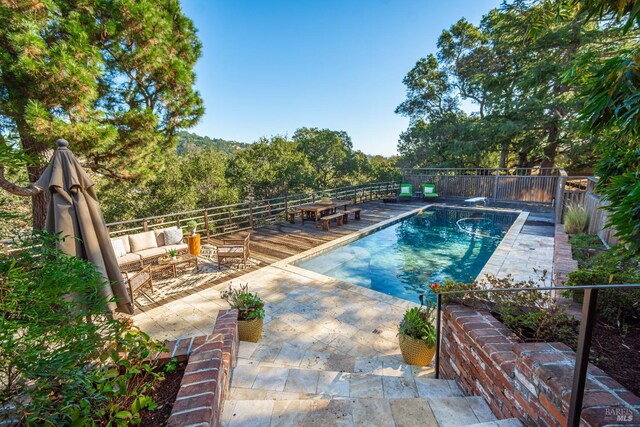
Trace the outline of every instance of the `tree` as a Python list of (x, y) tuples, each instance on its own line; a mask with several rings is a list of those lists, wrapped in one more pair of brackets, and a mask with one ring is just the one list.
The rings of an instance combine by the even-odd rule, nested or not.
[[(28, 179), (33, 184), (41, 174), (54, 140), (59, 137), (65, 138), (86, 167), (101, 174), (117, 178), (131, 178), (151, 175), (163, 166), (163, 154), (176, 147), (176, 131), (194, 125), (203, 113), (203, 103), (198, 93), (192, 89), (195, 78), (193, 67), (200, 54), (200, 46), (193, 23), (183, 15), (178, 0), (159, 2), (148, 0), (90, 0), (79, 2), (48, 0), (43, 3), (21, 0), (0, 3), (0, 124), (1, 144), (20, 148), (40, 162), (27, 167)], [(10, 182), (5, 175), (5, 167), (0, 163), (0, 187), (13, 194), (33, 197), (32, 212), (34, 226), (40, 229), (44, 224), (47, 200), (47, 192), (36, 194), (33, 189)]]
[[(438, 41), (438, 53), (419, 60), (403, 81), (407, 87), (407, 99), (395, 111), (410, 118), (410, 128), (400, 136), (399, 149), (401, 153), (438, 153), (421, 162), (431, 165), (476, 167), (478, 158), (486, 166), (550, 167), (564, 161), (564, 166), (585, 167), (593, 166), (593, 147), (598, 138), (581, 134), (576, 119), (584, 101), (578, 96), (582, 81), (568, 83), (564, 78), (583, 52), (589, 49), (606, 49), (624, 43), (616, 26), (599, 26), (587, 20), (584, 15), (574, 11), (566, 14), (564, 20), (548, 23), (537, 38), (529, 37), (528, 24), (532, 18), (545, 11), (548, 5), (515, 0), (489, 12), (477, 27), (462, 19), (442, 33)], [(463, 100), (470, 100), (478, 106), (477, 112), (467, 114), (458, 107)]]
[(252, 144), (249, 148), (236, 152), (230, 162), (227, 174), (230, 184), (237, 188), (242, 197), (251, 196), (260, 199), (275, 197), (289, 193), (303, 191), (312, 187), (314, 174), (311, 164), (296, 142), (291, 141), (281, 136), (276, 136), (269, 139), (263, 138)]
[(354, 153), (351, 139), (345, 131), (335, 131), (327, 129), (309, 128), (300, 128), (294, 133), (292, 140), (297, 143), (300, 149), (306, 156), (309, 162), (315, 171), (313, 185), (316, 190), (344, 185), (349, 182), (348, 176), (350, 172), (357, 169), (357, 161)]

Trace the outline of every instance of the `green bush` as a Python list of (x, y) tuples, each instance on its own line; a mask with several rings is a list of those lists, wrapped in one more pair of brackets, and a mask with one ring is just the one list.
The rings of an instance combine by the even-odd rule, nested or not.
[(568, 207), (567, 211), (564, 216), (564, 229), (565, 233), (570, 234), (582, 233), (587, 230), (589, 223), (589, 216), (587, 211), (585, 207), (581, 205), (570, 203)]
[(235, 289), (230, 285), (228, 289), (221, 292), (221, 298), (228, 302), (232, 309), (238, 309), (238, 320), (252, 320), (258, 318), (262, 319), (265, 315), (264, 308), (264, 303), (260, 297), (253, 293), (249, 292), (248, 288), (248, 284), (243, 284), (237, 289)]
[[(534, 280), (516, 282), (509, 276), (502, 278), (488, 276), (484, 282), (477, 281), (470, 283), (463, 283), (447, 281), (444, 286), (430, 287), (435, 293), (447, 291), (461, 291), (453, 296), (447, 295), (444, 302), (454, 302), (489, 311), (502, 321), (504, 325), (525, 341), (532, 341), (551, 342), (560, 341), (570, 345), (574, 344), (577, 336), (577, 322), (567, 312), (566, 307), (559, 305), (553, 294), (547, 291), (535, 290), (538, 285)], [(464, 292), (471, 290), (481, 291), (488, 289), (512, 289), (515, 288), (526, 288), (522, 291), (482, 292)], [(544, 280), (544, 273), (540, 279)]]
[[(613, 248), (581, 260), (579, 269), (568, 274), (567, 286), (572, 286), (606, 284), (621, 284), (640, 283), (640, 257), (635, 256), (622, 248)], [(625, 328), (630, 324), (640, 324), (640, 289), (613, 289), (599, 292), (598, 303), (598, 310), (601, 319), (612, 325)], [(576, 241), (571, 239), (572, 248), (589, 249), (584, 239)], [(574, 292), (574, 299), (581, 301), (584, 292), (580, 289)]]
[(163, 346), (138, 330), (129, 328), (126, 322), (105, 315), (106, 302), (99, 291), (104, 280), (92, 264), (67, 255), (56, 249), (57, 237), (43, 233), (36, 233), (20, 245), (24, 247), (17, 257), (0, 254), (0, 405), (15, 405), (21, 425), (126, 425), (137, 422), (141, 410), (155, 408), (148, 391), (163, 377), (155, 372), (155, 364), (148, 359), (152, 353), (162, 350)]
[(429, 347), (434, 347), (436, 342), (436, 329), (433, 323), (435, 319), (435, 309), (432, 303), (424, 306), (411, 308), (406, 311), (402, 320), (399, 326), (398, 333), (408, 336), (412, 338), (425, 341)]

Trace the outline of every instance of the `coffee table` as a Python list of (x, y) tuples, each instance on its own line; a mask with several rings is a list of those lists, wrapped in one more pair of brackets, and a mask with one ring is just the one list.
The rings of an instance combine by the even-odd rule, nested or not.
[(157, 264), (151, 267), (152, 272), (156, 273), (159, 272), (171, 272), (174, 278), (177, 277), (177, 272), (178, 268), (188, 267), (192, 264), (197, 271), (198, 267), (198, 257), (191, 254), (184, 254), (178, 256), (174, 259), (170, 257), (166, 257), (158, 259)]

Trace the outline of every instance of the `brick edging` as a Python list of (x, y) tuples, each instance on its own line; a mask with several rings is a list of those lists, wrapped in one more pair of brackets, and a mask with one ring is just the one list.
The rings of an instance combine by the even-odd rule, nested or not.
[(553, 270), (553, 274), (552, 281), (555, 286), (561, 286), (566, 283), (568, 274), (569, 273), (578, 269), (578, 265), (577, 261), (573, 259), (571, 246), (569, 242), (569, 236), (564, 231), (562, 224), (556, 224), (555, 228), (554, 237)]
[[(465, 393), (484, 397), (496, 416), (501, 419), (517, 417), (526, 425), (540, 425), (561, 426), (566, 425), (572, 387), (575, 353), (563, 343), (524, 343), (490, 314), (459, 305), (449, 304), (443, 312), (441, 359), (441, 373), (443, 378), (455, 379)], [(589, 364), (581, 421), (581, 425), (596, 426), (619, 424), (619, 416), (633, 418), (627, 424), (640, 421), (640, 399), (610, 377), (605, 372)]]
[(215, 427), (219, 425), (220, 415), (224, 400), (228, 394), (232, 368), (236, 365), (238, 345), (237, 322), (237, 310), (220, 310), (217, 316), (214, 328), (211, 334), (172, 341), (165, 344), (168, 350), (158, 355), (157, 360), (158, 364), (165, 364), (173, 359), (177, 361), (187, 363), (178, 394), (168, 421), (166, 425), (174, 427), (194, 425)]

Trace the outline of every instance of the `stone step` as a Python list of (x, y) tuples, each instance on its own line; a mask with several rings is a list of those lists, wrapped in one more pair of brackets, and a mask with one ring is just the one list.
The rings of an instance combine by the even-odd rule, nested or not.
[(392, 371), (390, 375), (380, 375), (373, 373), (358, 373), (253, 365), (239, 365), (234, 368), (231, 384), (231, 398), (252, 400), (263, 399), (293, 400), (341, 397), (362, 398), (406, 398), (449, 397), (464, 396), (454, 380), (438, 380), (424, 376), (412, 376), (410, 371), (406, 371), (404, 376)]
[(497, 420), (481, 397), (451, 397), (447, 398), (416, 398), (378, 399), (342, 398), (327, 400), (225, 400), (220, 424), (224, 427), (252, 426), (257, 427), (282, 426), (385, 426), (408, 427), (417, 425), (446, 427), (465, 426), (482, 423), (490, 423)]

